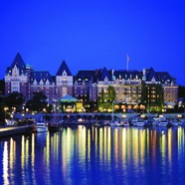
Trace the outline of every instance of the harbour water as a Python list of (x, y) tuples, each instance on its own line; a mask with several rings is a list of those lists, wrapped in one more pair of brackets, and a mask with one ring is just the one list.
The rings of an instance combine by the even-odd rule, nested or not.
[(185, 127), (167, 128), (154, 127), (148, 128), (127, 127), (129, 128), (104, 126), (105, 127), (85, 126), (80, 125), (76, 126), (66, 126), (59, 131), (54, 133), (47, 132), (45, 133), (33, 133), (29, 135), (19, 135), (0, 139), (0, 157), (1, 161), (0, 166), (0, 184), (31, 184), (43, 184), (56, 185), (60, 184), (69, 185), (98, 185), (140, 184), (184, 184), (185, 180)]

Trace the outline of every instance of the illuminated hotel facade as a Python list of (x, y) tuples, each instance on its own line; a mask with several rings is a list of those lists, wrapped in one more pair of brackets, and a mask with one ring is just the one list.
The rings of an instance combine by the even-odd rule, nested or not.
[(135, 109), (143, 103), (151, 105), (156, 103), (162, 100), (164, 105), (167, 107), (173, 107), (177, 103), (178, 95), (178, 86), (172, 76), (170, 76), (168, 72), (155, 72), (153, 68), (147, 70), (143, 68), (143, 71), (131, 70), (108, 70), (105, 68), (97, 70), (79, 70), (76, 75), (72, 75), (65, 61), (62, 62), (55, 76), (53, 76), (47, 71), (36, 71), (29, 65), (25, 64), (20, 54), (18, 53), (10, 66), (7, 68), (5, 76), (5, 96), (13, 92), (17, 92), (22, 93), (26, 101), (32, 99), (34, 92), (43, 92), (47, 97), (48, 103), (52, 103), (52, 99), (59, 99), (69, 94), (85, 104), (92, 102), (96, 103), (102, 91), (106, 94), (108, 87), (110, 86), (114, 87), (116, 93), (115, 102), (119, 102), (122, 110), (126, 108)]

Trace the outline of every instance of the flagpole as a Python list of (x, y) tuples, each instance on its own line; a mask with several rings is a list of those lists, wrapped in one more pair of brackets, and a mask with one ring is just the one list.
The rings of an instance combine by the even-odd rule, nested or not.
[(126, 62), (127, 68), (126, 68), (128, 72), (128, 59)]
[(128, 66), (129, 68), (128, 64), (130, 60), (129, 56), (128, 55), (127, 53), (126, 62), (126, 68), (128, 72)]

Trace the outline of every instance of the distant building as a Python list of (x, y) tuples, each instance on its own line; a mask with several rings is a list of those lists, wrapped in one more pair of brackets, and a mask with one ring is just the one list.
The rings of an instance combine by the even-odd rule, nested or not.
[(55, 78), (56, 94), (56, 98), (58, 99), (67, 95), (67, 94), (69, 95), (73, 95), (73, 77), (65, 61), (63, 61), (57, 73)]
[(92, 70), (85, 70), (81, 71), (81, 69), (74, 78), (73, 89), (74, 87), (74, 97), (75, 97), (80, 100), (84, 102), (95, 101), (96, 101), (97, 97), (97, 92), (95, 84), (97, 83), (96, 72)]
[(57, 76), (51, 76), (49, 72), (47, 71), (36, 71), (28, 65), (25, 64), (22, 58), (19, 53), (18, 53), (10, 67), (8, 67), (6, 72), (5, 79), (5, 92), (6, 96), (11, 93), (13, 92), (17, 92), (22, 93), (26, 101), (32, 98), (34, 92), (42, 92), (47, 96), (49, 104), (50, 103), (51, 103), (53, 99), (58, 99), (67, 94), (72, 95), (73, 93), (73, 77), (65, 62), (66, 61), (63, 61), (56, 75)]
[[(30, 84), (29, 99), (32, 99), (33, 97), (33, 93), (36, 92), (44, 92), (44, 93), (47, 97), (48, 98), (48, 102), (51, 102), (54, 97), (56, 96), (55, 85), (55, 81), (54, 77), (52, 77), (48, 71), (32, 71), (30, 74)], [(23, 95), (26, 96), (26, 94)]]
[(28, 100), (30, 97), (30, 81), (29, 77), (30, 73), (30, 68), (27, 68), (27, 67), (22, 59), (22, 58), (19, 53), (18, 53), (12, 63), (10, 67), (7, 68), (5, 78), (5, 94), (6, 96), (11, 93), (14, 92), (18, 92), (23, 94), (26, 100)]
[[(152, 87), (148, 96), (150, 96), (151, 102), (157, 101), (162, 98), (162, 100), (166, 108), (173, 108), (176, 103), (177, 105), (178, 97), (178, 86), (176, 83), (174, 78), (170, 76), (168, 72), (155, 72), (153, 68), (148, 69), (150, 70), (146, 70), (146, 72), (144, 72), (146, 76), (145, 84), (149, 85), (149, 84), (153, 86), (153, 89)], [(154, 86), (158, 84), (158, 88), (161, 84), (162, 90), (162, 95), (161, 97), (158, 90), (157, 92), (156, 86)], [(159, 91), (159, 88), (158, 89)]]
[(141, 102), (141, 90), (142, 78), (142, 74), (138, 71), (131, 71), (123, 70), (119, 70), (114, 72), (113, 71), (112, 75), (114, 87), (116, 91), (116, 101), (133, 105), (138, 104)]
[(119, 103), (121, 107), (119, 107), (120, 110), (140, 108), (144, 106), (145, 110), (147, 105), (152, 106), (162, 101), (165, 106), (168, 107), (174, 106), (177, 102), (178, 98), (178, 86), (173, 77), (170, 76), (168, 72), (155, 72), (153, 68), (141, 71), (133, 70), (108, 70), (105, 68), (97, 70), (79, 70), (76, 75), (72, 75), (65, 61), (62, 62), (55, 76), (53, 76), (47, 71), (36, 71), (29, 65), (25, 64), (20, 54), (18, 53), (10, 66), (7, 68), (5, 76), (5, 92), (6, 96), (13, 92), (18, 92), (22, 93), (26, 101), (33, 98), (33, 92), (42, 92), (48, 97), (48, 103), (52, 103), (53, 99), (58, 99), (58, 100), (67, 95), (74, 96), (79, 102), (83, 102), (84, 106), (90, 106), (89, 102), (96, 104), (99, 97), (103, 91), (105, 95), (109, 86), (114, 87), (116, 93), (115, 102)]

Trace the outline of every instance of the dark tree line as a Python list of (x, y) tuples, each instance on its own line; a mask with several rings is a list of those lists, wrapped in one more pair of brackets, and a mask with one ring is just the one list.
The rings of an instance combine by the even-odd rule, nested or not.
[[(25, 100), (23, 96), (23, 94), (16, 92), (10, 93), (6, 98), (5, 95), (5, 83), (3, 78), (1, 81), (0, 79), (0, 108), (1, 106), (4, 110), (4, 107), (8, 107), (8, 109), (12, 110), (12, 107), (16, 108), (16, 111), (22, 111), (22, 107), (25, 102)], [(47, 101), (46, 103), (47, 98), (43, 92), (34, 92), (33, 97), (32, 99), (27, 102), (25, 107), (33, 111), (41, 111), (44, 109), (42, 108), (47, 108)]]
[(25, 101), (22, 93), (14, 92), (12, 93), (11, 93), (6, 97), (3, 95), (0, 96), (0, 122), (4, 122), (5, 117), (8, 118), (10, 118), (10, 114), (13, 112), (20, 112), (28, 110), (29, 111), (39, 112), (43, 111), (50, 112), (52, 107), (47, 102), (47, 98), (44, 94), (43, 92), (35, 92), (32, 99), (25, 103)]
[(178, 97), (183, 98), (185, 102), (185, 86), (179, 86), (178, 93)]
[(44, 93), (40, 92), (34, 92), (33, 97), (33, 98), (26, 103), (25, 107), (29, 109), (30, 110), (40, 112), (44, 110), (48, 112), (52, 111), (51, 110), (51, 104), (50, 106), (47, 102), (47, 98)]
[(5, 93), (5, 84), (4, 80), (0, 80), (0, 95), (4, 95)]

